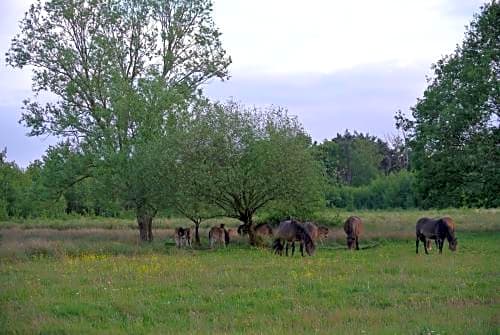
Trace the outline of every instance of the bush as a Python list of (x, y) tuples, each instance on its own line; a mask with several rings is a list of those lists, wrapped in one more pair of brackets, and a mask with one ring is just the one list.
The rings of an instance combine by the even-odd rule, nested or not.
[(387, 176), (379, 177), (366, 186), (356, 187), (345, 186), (337, 187), (332, 186), (327, 194), (327, 203), (328, 207), (344, 208), (348, 210), (361, 209), (365, 209), (412, 208), (416, 207), (416, 198), (414, 190), (415, 179), (412, 173), (405, 171), (400, 171)]

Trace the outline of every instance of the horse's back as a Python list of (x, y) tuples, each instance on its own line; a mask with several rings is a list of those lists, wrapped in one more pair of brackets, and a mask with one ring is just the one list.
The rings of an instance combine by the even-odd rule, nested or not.
[(427, 237), (433, 237), (436, 235), (440, 219), (434, 219), (426, 217), (425, 217), (418, 219), (416, 226), (416, 232), (417, 236), (423, 235)]
[(442, 218), (441, 219), (442, 223), (448, 228), (450, 232), (455, 232), (455, 228), (456, 228), (455, 224), (452, 218), (450, 217), (444, 217)]
[(224, 229), (219, 227), (212, 227), (209, 232), (209, 237), (213, 239), (218, 240), (224, 239)]
[(347, 235), (353, 235), (357, 236), (361, 234), (363, 230), (363, 224), (361, 218), (360, 218), (356, 216), (351, 216), (345, 221), (344, 226), (344, 230)]
[(295, 226), (297, 223), (291, 220), (281, 221), (280, 223), (274, 234), (276, 238), (278, 238), (286, 240), (291, 240), (295, 238), (296, 234), (296, 228)]
[(256, 234), (263, 236), (272, 236), (273, 234), (273, 230), (271, 226), (267, 223), (263, 223), (256, 226), (255, 229)]

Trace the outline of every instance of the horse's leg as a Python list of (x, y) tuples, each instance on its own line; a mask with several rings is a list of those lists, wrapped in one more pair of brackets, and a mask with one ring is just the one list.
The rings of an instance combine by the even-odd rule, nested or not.
[(360, 250), (359, 245), (359, 239), (357, 235), (355, 240), (356, 246), (356, 250)]
[(418, 235), (417, 234), (416, 241), (416, 254), (418, 254), (419, 240), (420, 240)]
[(443, 244), (444, 246), (444, 240), (442, 239), (438, 239), (438, 243), (439, 253), (442, 254)]
[(428, 239), (427, 242), (427, 248), (429, 251), (432, 250), (432, 240)]
[(423, 238), (422, 241), (424, 245), (424, 249), (426, 254), (430, 254), (428, 252), (427, 245), (427, 241), (425, 236), (421, 237)]
[(292, 243), (291, 250), (292, 248), (291, 255), (292, 257), (294, 255), (295, 247), (295, 241), (293, 241)]
[(304, 248), (304, 244), (301, 240), (300, 244), (300, 248), (301, 256), (304, 257), (304, 250), (303, 250)]
[(290, 242), (286, 241), (285, 252), (285, 254), (288, 258), (288, 253), (289, 243)]

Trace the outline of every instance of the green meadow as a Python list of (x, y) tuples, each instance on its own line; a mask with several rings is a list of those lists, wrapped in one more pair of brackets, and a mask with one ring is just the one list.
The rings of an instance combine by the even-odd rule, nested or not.
[[(112, 229), (85, 226), (85, 220), (66, 229), (12, 222), (0, 226), (0, 333), (13, 334), (169, 334), (190, 333), (213, 334), (280, 334), (289, 333), (312, 334), (499, 334), (500, 324), (500, 216), (497, 210), (456, 210), (447, 214), (453, 214), (457, 224), (458, 251), (453, 253), (446, 248), (441, 256), (434, 248), (429, 255), (415, 253), (415, 242), (412, 233), (416, 216), (433, 216), (437, 212), (359, 212), (367, 223), (360, 252), (346, 251), (340, 227), (332, 225), (329, 239), (317, 245), (317, 253), (312, 257), (282, 257), (274, 255), (268, 248), (250, 248), (244, 240), (237, 239), (226, 248), (206, 249), (206, 230), (201, 231), (204, 244), (200, 249), (179, 250), (173, 244), (170, 227), (184, 223), (180, 220), (160, 223), (153, 244), (142, 244), (137, 241), (137, 230), (130, 229), (127, 224), (118, 224)], [(327, 223), (348, 213), (323, 212), (318, 215)]]

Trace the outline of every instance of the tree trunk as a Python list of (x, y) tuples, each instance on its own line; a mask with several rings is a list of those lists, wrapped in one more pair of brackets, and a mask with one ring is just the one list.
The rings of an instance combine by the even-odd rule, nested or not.
[(200, 221), (196, 221), (198, 222), (195, 222), (195, 243), (197, 246), (201, 246), (200, 236), (199, 235), (199, 231)]
[(142, 208), (138, 208), (137, 211), (137, 219), (141, 241), (146, 241), (150, 242), (153, 240), (152, 227), (152, 222), (154, 214), (150, 213), (146, 210)]
[(242, 221), (248, 232), (249, 240), (250, 245), (254, 246), (258, 245), (257, 236), (255, 232), (252, 220), (252, 214), (247, 214), (245, 215), (240, 216), (240, 221)]

